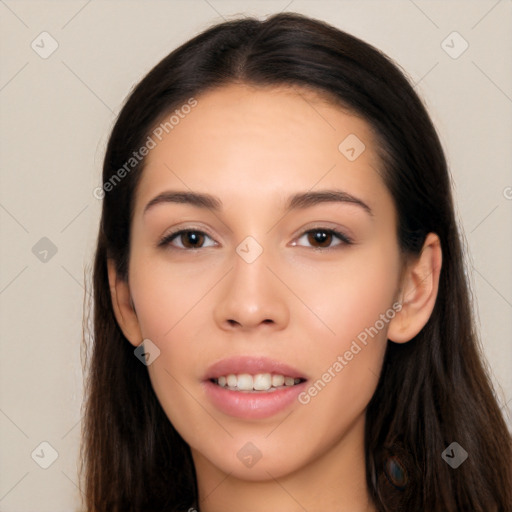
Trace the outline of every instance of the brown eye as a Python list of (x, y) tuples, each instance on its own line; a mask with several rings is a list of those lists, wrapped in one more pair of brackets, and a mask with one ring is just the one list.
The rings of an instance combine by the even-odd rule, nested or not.
[(321, 230), (316, 230), (308, 232), (308, 241), (312, 246), (316, 245), (323, 248), (329, 247), (332, 241), (333, 236), (332, 232), (325, 231)]
[(194, 248), (201, 247), (204, 242), (205, 237), (203, 233), (196, 231), (188, 231), (180, 234), (180, 238), (184, 247), (187, 248)]
[[(206, 247), (214, 246), (215, 242), (204, 232), (196, 230), (181, 230), (166, 236), (157, 244), (161, 247), (165, 246), (170, 248), (187, 249), (198, 249)], [(212, 242), (205, 244), (205, 243), (208, 238)]]
[(307, 244), (301, 243), (296, 243), (292, 245), (308, 246), (317, 249), (333, 249), (338, 246), (349, 245), (353, 242), (344, 234), (334, 230), (325, 228), (318, 228), (316, 229), (308, 230), (301, 235), (298, 240), (305, 240)]

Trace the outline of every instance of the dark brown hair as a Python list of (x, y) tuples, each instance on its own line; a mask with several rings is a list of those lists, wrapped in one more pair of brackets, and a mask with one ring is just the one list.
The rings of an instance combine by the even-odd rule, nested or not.
[[(103, 180), (106, 184), (142, 145), (161, 117), (209, 89), (236, 82), (262, 86), (306, 87), (319, 93), (365, 119), (376, 133), (382, 164), (380, 172), (392, 195), (399, 219), (397, 227), (402, 254), (413, 257), (419, 253), (428, 232), (438, 233), (444, 256), (437, 300), (429, 322), (413, 340), (402, 345), (389, 342), (380, 381), (366, 412), (365, 445), (368, 489), (378, 511), (437, 512), (508, 512), (512, 511), (511, 439), (481, 359), (464, 267), (461, 241), (454, 215), (449, 174), (440, 141), (423, 104), (398, 67), (374, 47), (323, 22), (295, 14), (277, 14), (263, 21), (247, 17), (213, 26), (176, 49), (153, 68), (131, 93), (113, 128), (104, 159)], [(105, 193), (94, 268), (93, 344), (86, 378), (85, 415), (82, 450), (83, 490), (88, 512), (183, 511), (197, 503), (195, 474), (189, 448), (167, 418), (154, 393), (146, 369), (133, 354), (133, 347), (124, 337), (113, 315), (107, 272), (107, 257), (115, 261), (119, 274), (127, 279), (131, 216), (137, 184), (143, 168), (143, 160)], [(462, 446), (470, 456), (459, 468), (453, 470), (440, 455), (453, 441)]]

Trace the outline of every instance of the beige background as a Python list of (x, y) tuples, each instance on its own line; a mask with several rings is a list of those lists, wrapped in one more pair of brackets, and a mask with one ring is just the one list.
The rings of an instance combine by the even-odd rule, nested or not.
[[(426, 101), (447, 152), (453, 176), (458, 215), (467, 240), (470, 269), (484, 349), (499, 390), (499, 398), (510, 425), (512, 340), (512, 213), (512, 69), (509, 63), (512, 44), (512, 1), (372, 1), (268, 0), (78, 1), (0, 1), (0, 7), (1, 60), (0, 86), (1, 126), (1, 166), (0, 225), (2, 234), (0, 280), (1, 332), (0, 389), (0, 510), (6, 512), (79, 510), (76, 467), (79, 441), (82, 382), (80, 355), (84, 270), (91, 260), (101, 204), (91, 193), (100, 182), (100, 168), (107, 136), (121, 104), (135, 82), (172, 49), (212, 23), (242, 12), (260, 16), (288, 9), (321, 18), (372, 43), (393, 57), (406, 71)], [(51, 38), (39, 35), (46, 30), (59, 45), (55, 52), (44, 60), (30, 45), (43, 54), (51, 49)], [(465, 42), (453, 34), (447, 41), (452, 57), (442, 48), (442, 41), (456, 30), (470, 46), (456, 59)], [(47, 470), (35, 463), (51, 462), (52, 449), (39, 443), (47, 441), (59, 456)], [(50, 246), (42, 238), (49, 238), (58, 251), (44, 253)]]

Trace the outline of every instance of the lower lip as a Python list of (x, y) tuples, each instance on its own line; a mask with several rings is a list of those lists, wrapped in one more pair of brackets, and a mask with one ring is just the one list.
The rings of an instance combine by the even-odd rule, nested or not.
[(235, 417), (245, 419), (261, 419), (270, 417), (277, 414), (290, 406), (297, 398), (300, 393), (306, 386), (306, 381), (292, 386), (282, 388), (272, 392), (261, 392), (255, 393), (239, 391), (234, 391), (220, 386), (208, 380), (203, 382), (205, 392), (207, 396), (216, 407), (225, 414)]

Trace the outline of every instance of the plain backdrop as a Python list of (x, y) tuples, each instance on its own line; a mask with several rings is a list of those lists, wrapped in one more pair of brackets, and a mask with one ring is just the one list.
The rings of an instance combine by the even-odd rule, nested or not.
[(209, 25), (242, 14), (263, 16), (284, 10), (300, 12), (324, 20), (367, 41), (384, 51), (404, 69), (427, 105), (445, 147), (453, 178), (457, 212), (468, 250), (468, 268), (482, 342), (504, 412), (510, 424), (512, 347), (512, 214), (512, 68), (509, 63), (512, 45), (512, 1), (312, 0), (30, 1), (0, 0), (0, 48), (1, 166), (0, 220), (2, 239), (0, 258), (1, 356), (0, 363), (0, 510), (4, 512), (81, 510), (76, 483), (82, 396), (82, 372), (80, 354), (84, 276), (91, 263), (101, 204), (92, 193), (101, 182), (100, 171), (107, 137), (121, 105), (134, 84), (165, 55)]

